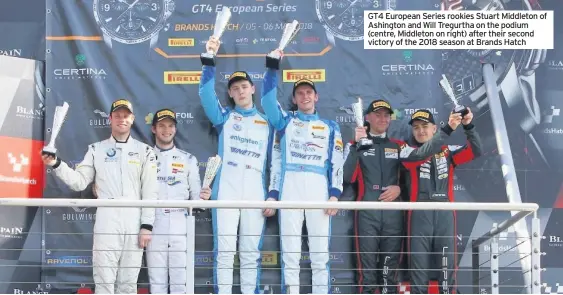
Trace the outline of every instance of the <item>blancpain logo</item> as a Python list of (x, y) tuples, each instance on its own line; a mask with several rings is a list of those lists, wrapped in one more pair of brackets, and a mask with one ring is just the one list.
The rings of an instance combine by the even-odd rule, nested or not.
[(547, 63), (548, 68), (552, 70), (563, 70), (563, 60), (549, 60)]
[(0, 237), (7, 238), (16, 238), (21, 239), (23, 234), (23, 228), (21, 227), (4, 227), (0, 226)]
[(0, 55), (16, 57), (18, 57), (22, 56), (22, 49), (0, 49)]

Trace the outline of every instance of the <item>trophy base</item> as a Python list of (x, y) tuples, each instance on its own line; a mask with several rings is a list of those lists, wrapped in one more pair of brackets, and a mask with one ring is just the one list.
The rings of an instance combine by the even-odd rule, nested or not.
[(270, 69), (279, 70), (280, 68), (281, 58), (276, 56), (268, 55), (266, 57), (266, 67)]
[(453, 113), (460, 113), (462, 116), (463, 117), (469, 113), (468, 109), (464, 106), (460, 105), (460, 106), (455, 107), (452, 112)]
[(56, 158), (56, 148), (47, 146), (42, 149), (42, 155), (45, 155), (50, 156), (54, 158)]
[(200, 58), (202, 65), (207, 66), (214, 66), (216, 65), (215, 61), (215, 57), (213, 54), (209, 53), (202, 53), (200, 56)]
[(373, 145), (373, 141), (371, 139), (365, 138), (361, 138), (357, 143), (357, 149), (359, 150), (371, 147)]

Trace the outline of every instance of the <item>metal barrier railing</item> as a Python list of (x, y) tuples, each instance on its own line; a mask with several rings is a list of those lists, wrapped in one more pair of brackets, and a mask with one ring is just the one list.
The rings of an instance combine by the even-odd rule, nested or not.
[[(537, 215), (538, 205), (531, 203), (440, 203), (368, 202), (295, 202), (286, 201), (270, 202), (224, 201), (178, 201), (160, 200), (142, 201), (94, 199), (32, 199), (8, 198), (0, 200), (0, 206), (64, 207), (112, 207), (116, 208), (135, 207), (160, 208), (186, 208), (189, 214), (187, 218), (186, 251), (186, 293), (194, 293), (195, 287), (195, 271), (212, 268), (212, 266), (201, 266), (197, 260), (198, 256), (207, 253), (195, 250), (195, 224), (196, 218), (193, 213), (194, 209), (204, 208), (259, 209), (271, 208), (276, 209), (326, 209), (331, 208), (347, 210), (406, 210), (459, 211), (515, 211), (512, 217), (497, 225), (480, 237), (470, 237), (473, 256), (471, 269), (458, 269), (457, 272), (472, 272), (472, 284), (456, 286), (472, 288), (473, 293), (483, 293), (481, 288), (485, 286), (482, 282), (482, 276), (484, 265), (489, 264), (488, 271), (490, 279), (488, 286), (493, 294), (499, 294), (503, 283), (500, 279), (499, 274), (502, 267), (510, 267), (511, 265), (503, 266), (499, 264), (499, 256), (515, 254), (521, 257), (514, 262), (527, 261), (521, 265), (530, 265), (529, 268), (510, 270), (504, 271), (518, 271), (531, 278), (529, 285), (519, 286), (526, 288), (527, 293), (539, 294), (541, 286), (540, 247), (541, 237), (539, 219)], [(519, 236), (520, 242), (510, 249), (499, 249), (499, 234), (521, 221), (529, 214), (533, 215), (531, 223), (532, 232), (530, 236)], [(480, 246), (491, 240), (488, 251), (480, 252)], [(484, 252), (489, 252), (489, 259), (483, 263), (480, 259)], [(331, 252), (331, 255), (347, 255), (357, 252)], [(353, 268), (338, 268), (331, 271), (344, 271), (357, 270)], [(401, 293), (409, 293), (404, 286), (400, 286)], [(272, 286), (268, 285), (263, 292), (270, 292)], [(93, 251), (89, 250), (67, 249), (71, 251)], [(400, 266), (398, 270), (411, 270)], [(510, 253), (514, 248), (519, 253)], [(374, 270), (386, 271), (379, 267)], [(266, 251), (277, 255), (276, 251)], [(404, 250), (400, 254), (409, 254)], [(302, 266), (301, 270), (310, 269)], [(267, 269), (279, 270), (274, 267)], [(213, 284), (212, 280), (206, 283)], [(439, 269), (445, 271), (451, 269)]]

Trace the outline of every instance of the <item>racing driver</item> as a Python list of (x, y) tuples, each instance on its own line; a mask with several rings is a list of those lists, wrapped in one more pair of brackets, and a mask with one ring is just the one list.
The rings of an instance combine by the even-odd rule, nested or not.
[[(267, 72), (268, 79), (264, 79), (262, 91), (262, 104), (269, 122), (281, 133), (280, 144), (282, 157), (281, 162), (281, 180), (279, 193), (281, 200), (298, 201), (338, 201), (342, 191), (343, 145), (339, 127), (335, 121), (321, 119), (314, 106), (319, 98), (314, 82), (305, 79), (296, 81), (293, 86), (293, 103), (297, 105), (297, 112), (287, 113), (282, 109), (277, 100), (277, 72), (269, 68)], [(326, 294), (330, 291), (329, 260), (330, 222), (337, 209), (282, 209), (279, 213), (282, 259), (282, 293), (299, 293), (299, 278), (302, 241), (301, 234), (304, 220), (307, 228), (312, 272), (312, 294)]]
[[(451, 294), (453, 289), (452, 284), (455, 280), (455, 273), (457, 269), (457, 254), (455, 237), (456, 227), (456, 217), (455, 212), (437, 210), (433, 211), (421, 210), (413, 210), (408, 213), (409, 233), (409, 238), (411, 293), (428, 293), (429, 271), (435, 265), (439, 265), (441, 269), (439, 280), (440, 293)], [(453, 184), (454, 170), (457, 166), (467, 163), (480, 156), (482, 151), (480, 138), (472, 123), (473, 115), (468, 107), (468, 113), (464, 116), (458, 113), (450, 114), (449, 124), (441, 128), (447, 133), (451, 133), (456, 125), (462, 124), (467, 140), (466, 145), (444, 145), (438, 153), (424, 161), (403, 163), (408, 170), (410, 197), (411, 202), (454, 202)], [(412, 131), (416, 145), (420, 146), (430, 140), (437, 130), (432, 113), (426, 110), (419, 110), (412, 115), (409, 123), (412, 127)]]
[[(187, 213), (185, 208), (157, 208), (153, 231), (154, 235), (151, 242), (147, 248), (147, 261), (150, 286), (152, 294), (167, 294), (169, 289), (171, 294), (186, 294), (186, 250), (187, 244), (186, 237)], [(155, 152), (157, 157), (159, 192), (159, 200), (185, 200), (210, 199), (210, 188), (201, 188), (201, 182), (196, 157), (189, 153), (175, 147), (174, 140), (177, 129), (176, 113), (169, 109), (162, 109), (155, 113), (152, 123), (152, 132), (155, 137)]]
[[(358, 183), (358, 194), (356, 200), (372, 202), (376, 201), (387, 202), (397, 201), (401, 191), (399, 184), (399, 173), (401, 166), (401, 162), (421, 161), (440, 151), (443, 143), (443, 138), (450, 135), (443, 132), (438, 132), (427, 142), (418, 149), (408, 146), (405, 142), (390, 138), (387, 134), (393, 112), (389, 103), (384, 100), (374, 100), (368, 107), (365, 113), (365, 118), (369, 126), (355, 128), (355, 142), (350, 147), (350, 152), (344, 164), (344, 183)], [(403, 211), (385, 210), (356, 210), (355, 215), (355, 241), (358, 257), (359, 280), (358, 284), (360, 293), (376, 293), (378, 285), (382, 294), (397, 294), (397, 271), (401, 255), (404, 232), (404, 218)], [(356, 143), (362, 138), (369, 138), (374, 144), (359, 148)]]
[[(156, 200), (158, 195), (156, 158), (153, 148), (132, 138), (130, 133), (134, 118), (132, 103), (126, 100), (121, 99), (112, 103), (110, 113), (111, 138), (91, 144), (82, 162), (78, 164), (75, 171), (58, 157), (44, 155), (43, 160), (46, 165), (51, 166), (55, 174), (74, 191), (83, 191), (91, 182), (95, 181), (97, 199), (144, 200)], [(155, 216), (155, 208), (122, 208), (98, 207), (96, 214), (96, 220), (94, 225), (93, 258), (93, 275), (96, 293), (114, 294), (114, 283), (116, 293), (136, 293), (138, 276), (142, 263), (143, 249), (149, 244)]]
[[(213, 185), (212, 200), (264, 201), (265, 199), (275, 201), (274, 197), (269, 199), (267, 191), (268, 187), (265, 175), (271, 152), (274, 134), (272, 126), (268, 124), (266, 117), (255, 108), (254, 100), (255, 87), (250, 76), (245, 71), (237, 71), (230, 75), (227, 85), (229, 98), (234, 104), (234, 108), (223, 108), (215, 92), (215, 67), (204, 65), (199, 86), (200, 99), (205, 113), (219, 134), (219, 155), (223, 160)], [(216, 292), (220, 294), (232, 294), (234, 257), (237, 247), (237, 231), (240, 235), (239, 241), (240, 275), (241, 291), (245, 294), (260, 292), (261, 243), (265, 224), (265, 218), (274, 214), (275, 210), (247, 209), (212, 209), (214, 237), (214, 263)], [(207, 51), (217, 52), (220, 46), (218, 38), (211, 37), (206, 44)], [(270, 81), (275, 78), (267, 74), (263, 79)]]

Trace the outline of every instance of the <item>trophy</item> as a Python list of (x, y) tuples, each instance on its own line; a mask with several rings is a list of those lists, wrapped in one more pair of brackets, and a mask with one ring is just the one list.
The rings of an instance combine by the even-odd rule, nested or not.
[[(364, 123), (363, 106), (362, 100), (359, 96), (358, 98), (358, 102), (351, 105), (352, 107), (353, 113), (357, 127), (364, 127)], [(358, 142), (358, 148), (371, 146), (374, 142), (368, 138), (361, 138)]]
[(54, 158), (56, 157), (56, 153), (55, 142), (58, 135), (65, 120), (69, 107), (68, 103), (64, 102), (62, 106), (57, 106), (55, 109), (51, 136), (50, 140), (47, 146), (43, 147), (42, 154), (51, 156)]
[(217, 155), (213, 157), (209, 157), (208, 160), (204, 178), (203, 182), (202, 187), (209, 187), (221, 165), (221, 156)]
[[(231, 10), (227, 7), (223, 6), (223, 7), (216, 17), (214, 28), (213, 36), (219, 40), (224, 32), (228, 24), (231, 17)], [(200, 59), (202, 64), (208, 66), (215, 66), (215, 56), (217, 53), (210, 50), (208, 52), (200, 54)]]
[[(279, 45), (277, 49), (281, 51), (290, 43), (297, 34), (299, 30), (299, 24), (297, 20), (290, 23), (286, 23), (284, 29), (283, 33), (281, 37)], [(272, 69), (279, 70), (280, 63), (282, 57), (279, 52), (273, 51), (266, 56), (266, 67)]]
[(442, 75), (443, 79), (439, 82), (441, 87), (455, 105), (453, 110), (452, 113), (459, 113), (463, 116), (462, 117), (468, 114), (468, 110), (465, 106), (458, 104), (458, 102), (456, 98), (453, 90), (447, 78), (443, 73)]

